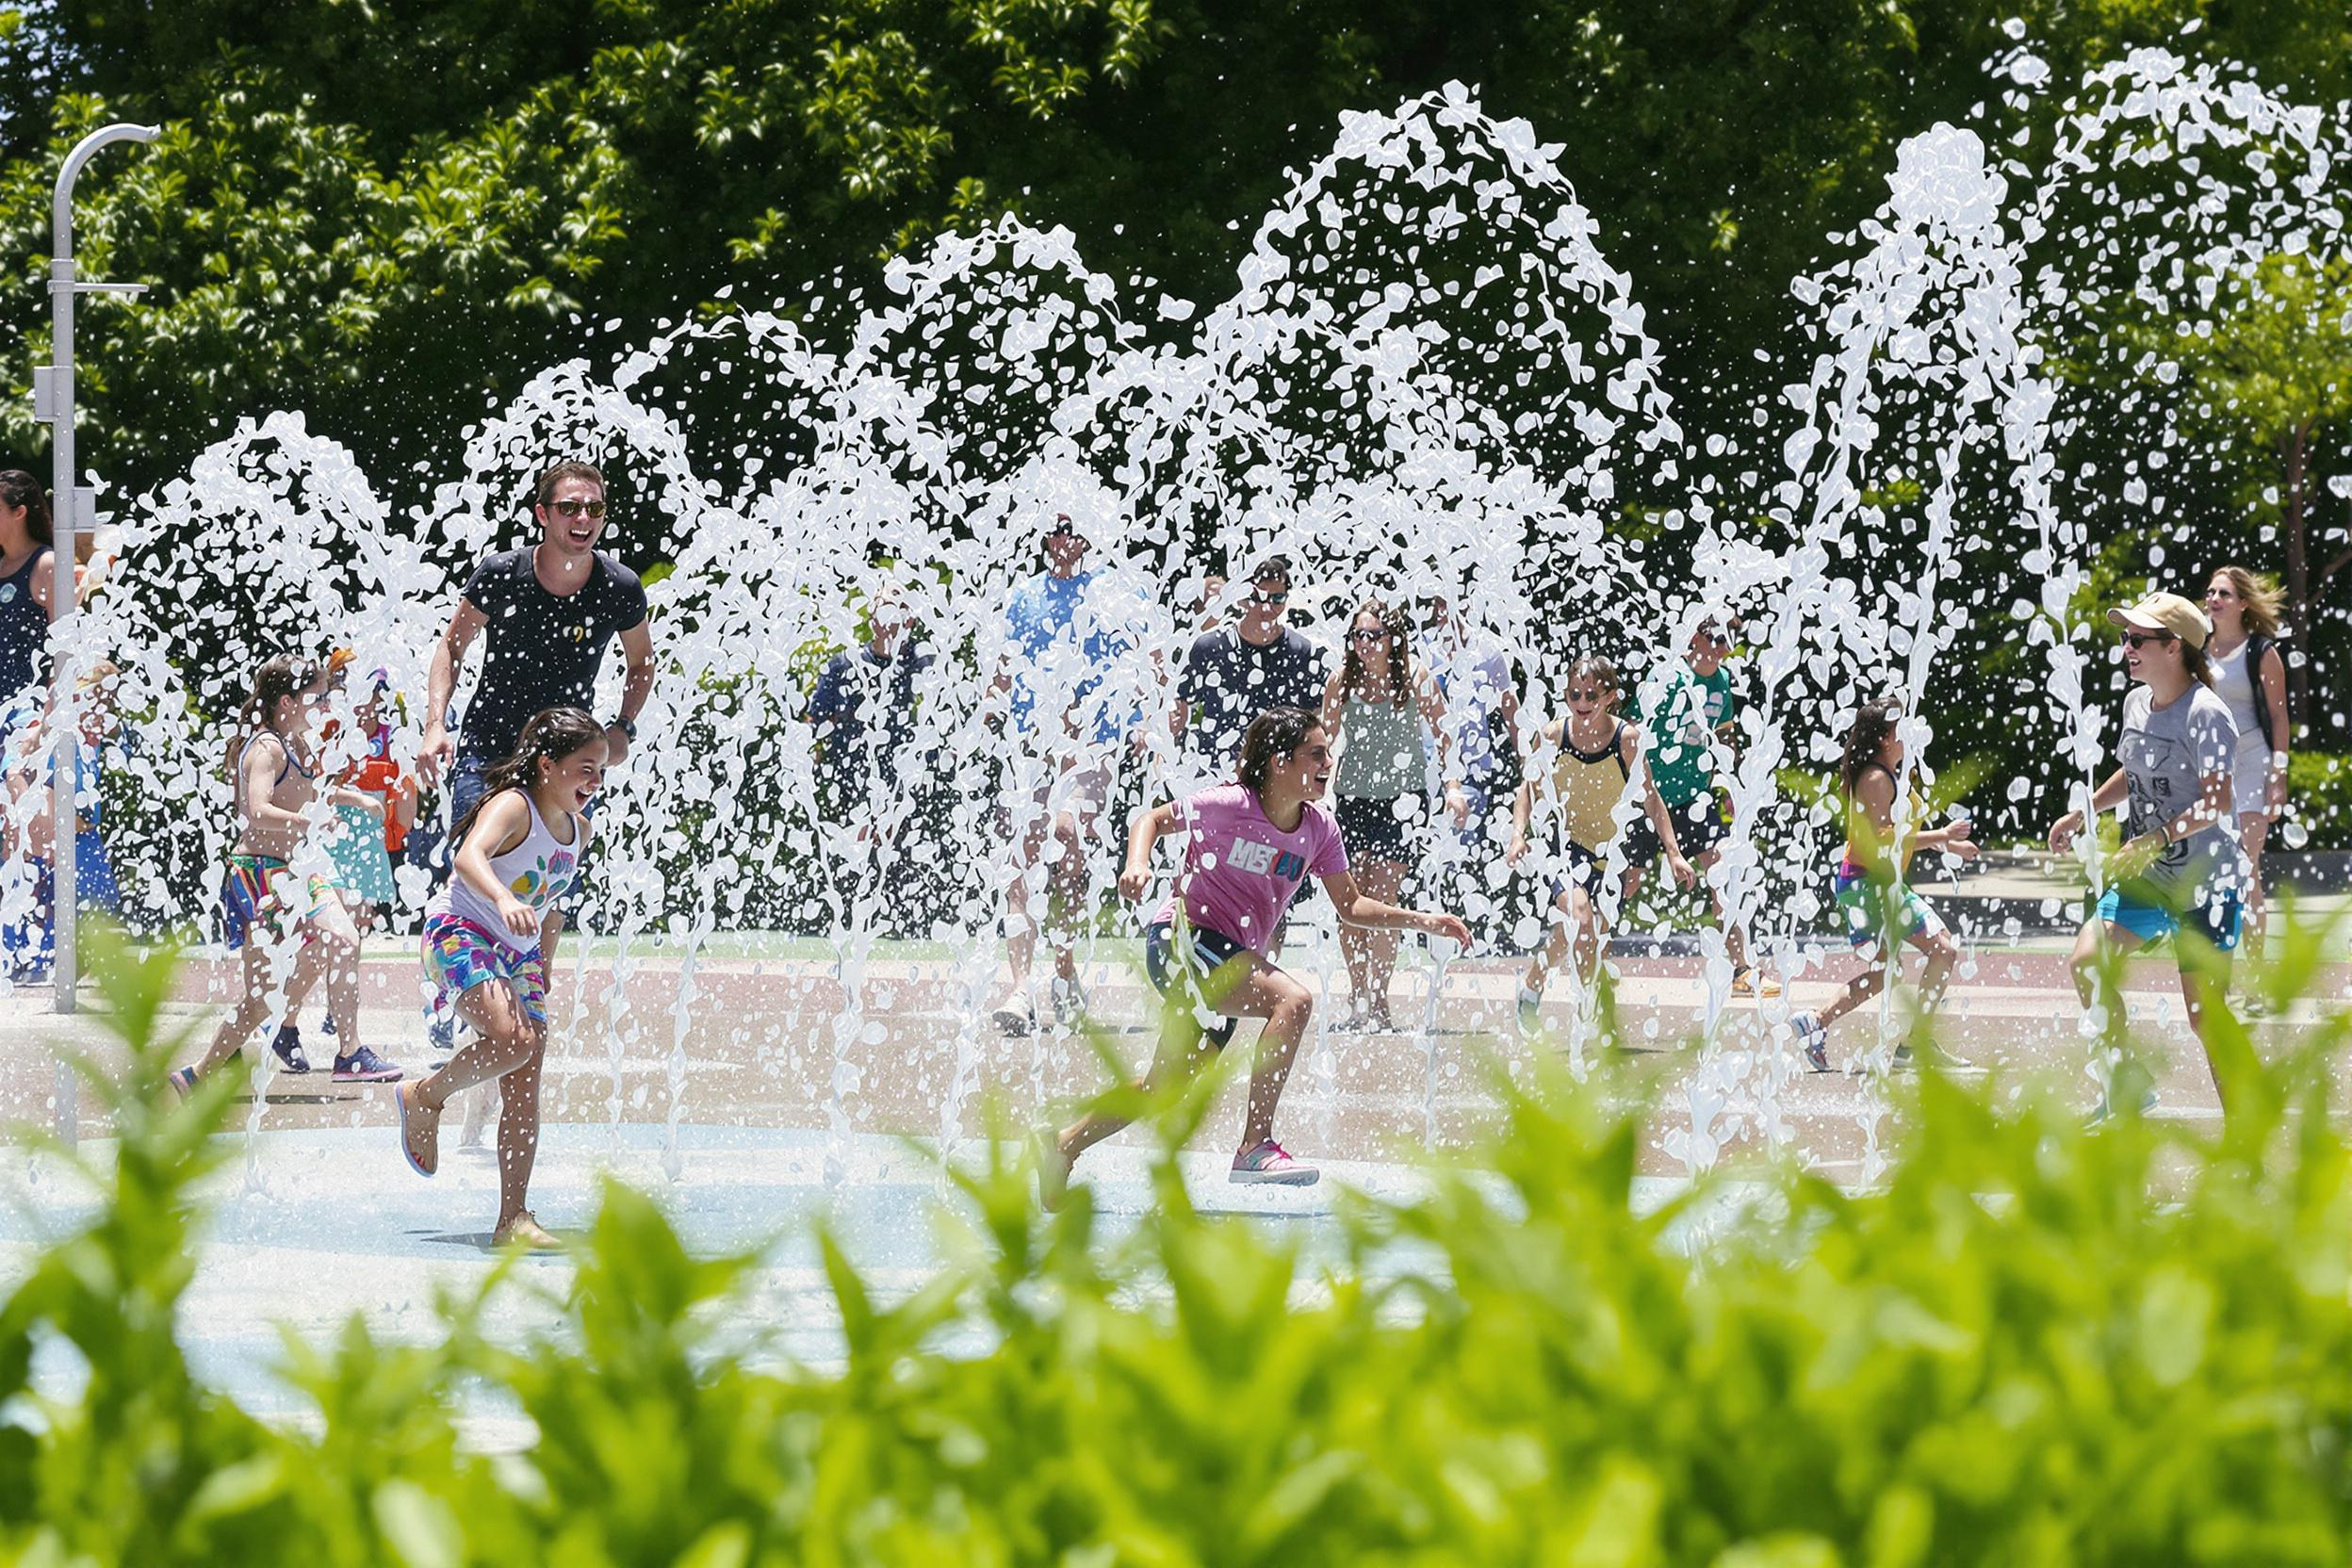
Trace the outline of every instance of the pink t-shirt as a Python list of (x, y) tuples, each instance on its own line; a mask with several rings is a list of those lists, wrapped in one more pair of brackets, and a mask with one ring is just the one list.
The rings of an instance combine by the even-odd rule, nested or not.
[[(1264, 956), (1270, 947), (1278, 922), (1308, 874), (1326, 877), (1348, 870), (1348, 858), (1334, 816), (1321, 805), (1307, 804), (1297, 829), (1285, 833), (1269, 821), (1254, 793), (1237, 783), (1206, 790), (1176, 804), (1176, 822), (1188, 832), (1184, 867), (1177, 883), (1190, 924), (1217, 932)], [(1173, 920), (1176, 900), (1173, 894), (1153, 918), (1153, 924)]]

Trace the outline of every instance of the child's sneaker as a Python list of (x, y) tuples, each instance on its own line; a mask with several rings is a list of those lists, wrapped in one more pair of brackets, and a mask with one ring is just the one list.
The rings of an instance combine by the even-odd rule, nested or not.
[(1229, 1178), (1233, 1183), (1306, 1186), (1319, 1182), (1319, 1168), (1297, 1161), (1275, 1141), (1267, 1139), (1235, 1155)]
[(1515, 995), (1515, 1018), (1518, 1034), (1522, 1039), (1532, 1039), (1540, 1033), (1543, 992), (1539, 989), (1522, 984), (1517, 988)]
[(1788, 1027), (1804, 1058), (1808, 1070), (1815, 1072), (1827, 1072), (1830, 1069), (1826, 1052), (1826, 1031), (1814, 1011), (1794, 1013), (1788, 1021)]
[(403, 1075), (403, 1070), (383, 1059), (368, 1047), (361, 1046), (349, 1055), (335, 1058), (333, 1069), (333, 1081), (338, 1083), (375, 1083), (399, 1081)]
[(284, 1071), (293, 1075), (308, 1074), (312, 1069), (303, 1051), (297, 1025), (288, 1024), (279, 1028), (270, 1047), (280, 1061)]
[(1057, 1024), (1066, 1027), (1080, 1027), (1089, 1021), (1088, 1000), (1083, 987), (1075, 976), (1066, 978), (1056, 977), (1051, 985), (1052, 1003)]
[(177, 1098), (183, 1102), (194, 1093), (197, 1084), (195, 1069), (191, 1066), (174, 1070), (168, 1075), (167, 1083)]
[(1031, 1034), (1036, 1026), (1035, 1016), (1027, 997), (1017, 990), (1008, 995), (990, 1010), (991, 1021), (1002, 1035), (1011, 1037), (1023, 1037)]

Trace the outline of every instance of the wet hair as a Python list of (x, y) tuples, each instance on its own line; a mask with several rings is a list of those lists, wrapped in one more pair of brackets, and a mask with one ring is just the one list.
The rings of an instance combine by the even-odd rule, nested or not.
[(1266, 579), (1278, 579), (1287, 587), (1292, 584), (1292, 561), (1286, 553), (1277, 553), (1268, 556), (1257, 563), (1249, 574), (1247, 580), (1253, 584)]
[(534, 491), (534, 506), (544, 508), (549, 504), (556, 486), (564, 480), (583, 480), (594, 482), (600, 491), (608, 488), (605, 479), (598, 468), (583, 461), (566, 460), (554, 465), (539, 475)]
[(1254, 795), (1263, 796), (1271, 764), (1278, 759), (1293, 756), (1311, 731), (1320, 727), (1320, 717), (1299, 707), (1275, 707), (1259, 713), (1247, 727), (1241, 743), (1237, 772), (1238, 782)]
[(283, 653), (265, 661), (256, 670), (250, 694), (238, 710), (236, 727), (224, 759), (222, 772), (233, 779), (245, 747), (264, 729), (275, 732), (272, 721), (280, 703), (307, 690), (323, 674), (324, 666), (317, 660)]
[(1887, 739), (1894, 734), (1903, 718), (1903, 707), (1898, 699), (1887, 697), (1867, 701), (1855, 710), (1844, 741), (1839, 769), (1839, 787), (1848, 801), (1854, 799), (1862, 772), (1876, 763)]
[(1580, 678), (1590, 680), (1608, 694), (1609, 700), (1603, 704), (1605, 710), (1613, 711), (1618, 698), (1622, 695), (1623, 688), (1619, 674), (1611, 662), (1601, 655), (1587, 654), (1576, 657), (1568, 666), (1563, 688), (1574, 685)]
[(0, 470), (0, 504), (24, 510), (26, 530), (38, 546), (48, 546), (54, 543), (52, 517), (44, 488), (34, 475), (23, 469)]
[(2284, 596), (2272, 579), (2237, 564), (2227, 564), (2217, 569), (2214, 575), (2228, 579), (2241, 603), (2245, 628), (2248, 633), (2272, 638), (2279, 634)]
[(1349, 616), (1344, 633), (1345, 644), (1341, 680), (1342, 697), (1354, 694), (1365, 680), (1365, 668), (1356, 647), (1355, 624), (1367, 612), (1375, 614), (1389, 634), (1389, 665), (1394, 691), (1393, 707), (1408, 708), (1414, 699), (1411, 647), (1411, 620), (1401, 605), (1370, 598)]
[(593, 743), (606, 743), (606, 728), (584, 710), (571, 706), (542, 710), (524, 725), (512, 754), (486, 771), (482, 794), (453, 826), (449, 842), (461, 845), (483, 808), (499, 794), (514, 790), (529, 790), (538, 784), (538, 765), (542, 760), (559, 762)]

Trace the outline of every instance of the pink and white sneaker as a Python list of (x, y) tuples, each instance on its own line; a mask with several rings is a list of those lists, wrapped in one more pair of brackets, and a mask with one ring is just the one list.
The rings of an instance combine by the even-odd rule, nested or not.
[(1268, 1139), (1236, 1154), (1229, 1177), (1233, 1183), (1305, 1186), (1319, 1182), (1319, 1168), (1297, 1161), (1275, 1141)]

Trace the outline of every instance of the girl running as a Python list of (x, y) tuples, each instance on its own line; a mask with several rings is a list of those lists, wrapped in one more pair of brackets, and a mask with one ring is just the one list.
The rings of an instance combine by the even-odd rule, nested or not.
[(1865, 703), (1854, 714), (1844, 741), (1839, 775), (1840, 792), (1847, 804), (1847, 832), (1842, 859), (1833, 878), (1834, 899), (1846, 925), (1850, 946), (1868, 967), (1848, 981), (1842, 994), (1824, 1009), (1793, 1013), (1788, 1026), (1811, 1070), (1827, 1071), (1827, 1028), (1884, 989), (1887, 974), (1886, 942), (1892, 937), (1919, 950), (1926, 958), (1919, 981), (1922, 1012), (1932, 1013), (1939, 1003), (1960, 952), (1943, 921), (1906, 882), (1910, 857), (1927, 850), (1949, 851), (1967, 860), (1977, 856), (1970, 824), (1964, 819), (1898, 840), (1895, 813), (1898, 776), (1904, 759), (1901, 705), (1890, 698)]
[[(2229, 707), (2238, 732), (2231, 771), (2236, 834), (2246, 858), (2243, 888), (2247, 947), (2259, 966), (2264, 946), (2266, 916), (2260, 863), (2270, 825), (2286, 808), (2290, 723), (2285, 664), (2279, 646), (2281, 594), (2270, 580), (2240, 565), (2225, 565), (2213, 576), (2203, 604), (2213, 628), (2207, 650), (2214, 673), (2213, 689)], [(2263, 1004), (2259, 995), (2246, 997), (2248, 1011), (2260, 1012)]]
[[(1410, 625), (1400, 606), (1367, 600), (1350, 623), (1340, 673), (1328, 682), (1319, 727), (1342, 748), (1336, 776), (1339, 824), (1347, 855), (1366, 893), (1378, 901), (1395, 900), (1417, 853), (1416, 838), (1426, 817), (1427, 737), (1435, 734), (1447, 810), (1459, 825), (1469, 808), (1459, 782), (1450, 776), (1451, 745), (1443, 701), (1432, 679), (1413, 666)], [(1343, 925), (1340, 937), (1354, 995), (1351, 1013), (1341, 1028), (1393, 1029), (1388, 994), (1398, 945), (1392, 929), (1368, 930)]]
[[(2228, 706), (2211, 688), (2207, 621), (2197, 607), (2179, 596), (2157, 592), (2129, 609), (2112, 609), (2107, 618), (2123, 630), (2124, 662), (2134, 688), (2127, 697), (2117, 748), (2121, 765), (2092, 793), (2091, 810), (2102, 812), (2127, 801), (2126, 840), (2107, 864), (2108, 885), (2094, 915), (2080, 930), (2069, 966), (2084, 1007), (2092, 1005), (2103, 949), (2124, 954), (2170, 935), (2189, 1021), (2202, 1044), (2209, 1004), (2225, 994), (2240, 922), (2238, 851), (2226, 827), (2231, 819), (2232, 761), (2238, 735)], [(2086, 826), (2083, 811), (2070, 810), (2052, 824), (2048, 839), (2052, 851), (2064, 854)], [(2225, 1092), (2214, 1069), (2216, 1092)]]
[(586, 808), (601, 786), (608, 753), (604, 727), (580, 709), (541, 710), (523, 727), (514, 754), (488, 773), (482, 799), (452, 827), (454, 876), (427, 907), (422, 942), (425, 975), (436, 989), (435, 1011), (451, 1004), (472, 1027), (471, 1038), (442, 1068), (397, 1091), (403, 1152), (412, 1168), (428, 1178), (437, 1170), (439, 1119), (449, 1098), (482, 1082), (499, 1080), (501, 1106), (498, 1133), (501, 1204), (491, 1240), (547, 1250), (559, 1245), (524, 1206), (539, 1133), (539, 1090), (546, 1038), (546, 965), (538, 938), (544, 913), (559, 902), (574, 881), (591, 829)]
[[(1312, 1009), (1312, 993), (1268, 957), (1280, 920), (1307, 875), (1316, 875), (1345, 923), (1388, 930), (1413, 928), (1468, 945), (1469, 932), (1459, 917), (1407, 909), (1366, 896), (1351, 874), (1338, 823), (1321, 803), (1333, 773), (1331, 745), (1315, 715), (1297, 708), (1275, 708), (1255, 717), (1243, 735), (1236, 781), (1140, 813), (1135, 821), (1119, 888), (1123, 897), (1139, 901), (1149, 885), (1151, 849), (1163, 835), (1181, 829), (1188, 836), (1177, 886), (1146, 930), (1147, 972), (1168, 1002), (1155, 1059), (1140, 1086), (1146, 1095), (1198, 1070), (1205, 1050), (1227, 1044), (1240, 1017), (1264, 1018), (1242, 1137), (1229, 1175), (1233, 1183), (1308, 1185), (1319, 1179), (1318, 1169), (1295, 1160), (1272, 1137), (1274, 1114)], [(1076, 1157), (1129, 1123), (1129, 1118), (1095, 1111), (1049, 1138), (1039, 1134), (1039, 1184), (1046, 1207), (1058, 1207)], [(1204, 1014), (1222, 1017), (1203, 1032)]]
[[(389, 1082), (402, 1072), (361, 1044), (357, 993), (358, 938), (308, 837), (308, 811), (318, 792), (314, 732), (327, 698), (327, 671), (318, 662), (283, 654), (265, 662), (257, 673), (228, 758), (239, 832), (229, 858), (222, 891), (225, 945), (242, 953), (242, 996), (200, 1061), (172, 1073), (171, 1083), (185, 1097), (205, 1074), (231, 1057), (268, 1020), (290, 1018), (312, 988), (324, 979), (330, 1010), (347, 1024), (333, 1072), (337, 1082)], [(290, 977), (280, 988), (278, 953), (288, 939), (300, 941)], [(320, 874), (297, 873), (290, 862), (306, 848), (319, 860)]]
[[(1601, 949), (1601, 917), (1595, 895), (1609, 849), (1624, 832), (1616, 811), (1629, 783), (1638, 778), (1645, 812), (1660, 841), (1670, 873), (1680, 886), (1693, 886), (1697, 876), (1681, 852), (1672, 819), (1652, 779), (1643, 756), (1642, 731), (1615, 716), (1622, 683), (1609, 660), (1587, 655), (1573, 662), (1566, 676), (1568, 717), (1544, 726), (1540, 746), (1557, 753), (1550, 778), (1566, 863), (1564, 874), (1549, 883), (1553, 906), (1564, 919), (1552, 926), (1543, 952), (1531, 958), (1516, 993), (1516, 1018), (1523, 1037), (1537, 1034), (1545, 978), (1574, 954), (1577, 977), (1589, 988), (1597, 977)], [(1517, 792), (1506, 862), (1515, 864), (1527, 855), (1541, 763)]]

